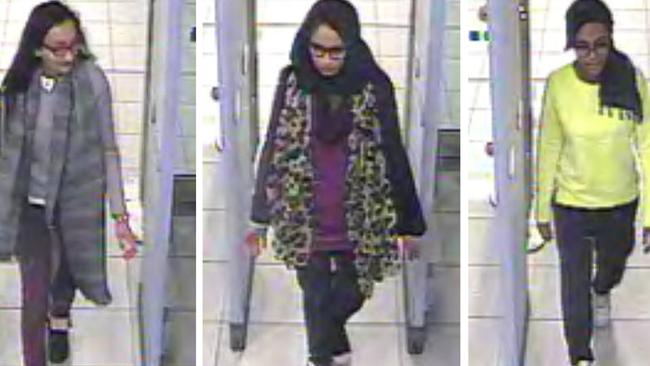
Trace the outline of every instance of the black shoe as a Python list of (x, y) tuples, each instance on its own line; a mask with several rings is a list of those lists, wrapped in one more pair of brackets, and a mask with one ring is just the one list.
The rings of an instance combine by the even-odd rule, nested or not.
[(69, 355), (69, 334), (68, 330), (57, 330), (49, 329), (48, 345), (49, 361), (52, 363), (59, 364), (64, 362), (68, 359)]

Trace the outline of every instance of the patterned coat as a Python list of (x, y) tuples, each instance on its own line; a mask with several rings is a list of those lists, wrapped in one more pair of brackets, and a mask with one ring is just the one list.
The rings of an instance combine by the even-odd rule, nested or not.
[[(426, 229), (408, 160), (400, 135), (393, 87), (386, 75), (382, 73), (375, 76), (360, 93), (352, 96), (353, 129), (348, 138), (349, 155), (346, 170), (346, 203), (344, 207), (349, 239), (355, 244), (356, 263), (361, 289), (367, 297), (372, 293), (373, 283), (394, 272), (398, 264), (398, 251), (393, 239), (394, 235), (422, 235)], [(270, 224), (274, 231), (273, 245), (276, 256), (290, 267), (305, 266), (310, 249), (314, 224), (312, 188), (313, 180), (313, 166), (309, 155), (310, 97), (297, 88), (295, 75), (289, 66), (283, 70), (276, 93), (272, 115), (258, 167), (255, 193), (253, 197), (251, 220), (259, 224)]]

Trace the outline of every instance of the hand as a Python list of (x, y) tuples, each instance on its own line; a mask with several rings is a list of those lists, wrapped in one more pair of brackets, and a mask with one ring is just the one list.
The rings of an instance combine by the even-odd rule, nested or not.
[(138, 242), (138, 238), (133, 232), (127, 220), (119, 220), (115, 222), (115, 233), (118, 240), (121, 248), (123, 251), (123, 258), (126, 260), (130, 260), (137, 254), (138, 250), (137, 246)]
[(266, 249), (267, 244), (266, 235), (266, 229), (252, 229), (247, 232), (245, 237), (244, 244), (246, 248), (249, 252), (252, 257), (256, 257), (260, 255), (262, 250)]
[(399, 245), (403, 256), (409, 260), (413, 260), (419, 258), (420, 256), (419, 244), (416, 238), (409, 236), (399, 236), (397, 239)]
[(549, 241), (553, 239), (553, 235), (551, 227), (551, 224), (548, 222), (538, 222), (537, 225), (537, 229), (540, 235), (544, 241)]
[(650, 227), (644, 227), (643, 232), (642, 242), (643, 248), (643, 253), (646, 254), (650, 253)]

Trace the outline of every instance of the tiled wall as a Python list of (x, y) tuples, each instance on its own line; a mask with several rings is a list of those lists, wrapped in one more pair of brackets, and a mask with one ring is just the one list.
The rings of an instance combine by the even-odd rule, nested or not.
[[(447, 125), (460, 125), (460, 24), (460, 0), (445, 0), (447, 4), (445, 8), (445, 25), (444, 46), (443, 81), (445, 85), (444, 90), (446, 95), (445, 100), (444, 118), (441, 123)], [(417, 14), (424, 17), (426, 14)]]

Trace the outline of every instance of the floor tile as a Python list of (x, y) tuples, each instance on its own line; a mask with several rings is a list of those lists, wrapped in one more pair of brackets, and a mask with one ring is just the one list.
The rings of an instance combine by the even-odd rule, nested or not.
[(214, 321), (223, 319), (226, 299), (228, 288), (228, 279), (227, 264), (223, 263), (204, 262), (203, 267), (203, 276), (204, 280), (203, 287), (203, 319), (207, 321)]
[(499, 320), (494, 318), (470, 318), (468, 322), (469, 336), (468, 334), (469, 348), (469, 366), (485, 366), (498, 365), (499, 332)]
[(499, 293), (499, 288), (501, 271), (499, 267), (493, 267), (471, 266), (468, 270), (469, 281), (468, 296), (469, 317), (494, 317), (500, 315), (499, 296), (495, 295)]
[[(134, 344), (130, 343), (130, 336), (114, 337), (115, 334), (129, 335), (131, 331), (131, 324), (129, 320), (129, 313), (125, 311), (114, 311), (106, 309), (89, 311), (83, 310), (73, 311), (74, 330), (71, 335), (71, 341), (72, 353), (68, 365), (98, 366), (121, 366), (134, 365), (133, 350)], [(19, 333), (20, 319), (19, 310), (1, 310), (0, 319), (3, 325), (0, 329), (0, 345), (3, 350), (0, 354), (0, 364), (4, 365), (19, 366), (22, 355), (22, 350)]]
[(165, 366), (189, 366), (196, 365), (196, 359), (195, 355), (196, 349), (196, 315), (194, 312), (174, 311), (170, 311), (165, 330), (168, 338), (164, 341), (166, 346), (164, 353), (165, 357), (163, 364)]
[(400, 341), (402, 344), (401, 361), (400, 365), (407, 366), (441, 366), (460, 365), (460, 331), (459, 326), (439, 325), (430, 325), (428, 330), (427, 339), (423, 354), (419, 355), (410, 355), (405, 352), (406, 347), (405, 342), (405, 331), (400, 332), (403, 334)]

